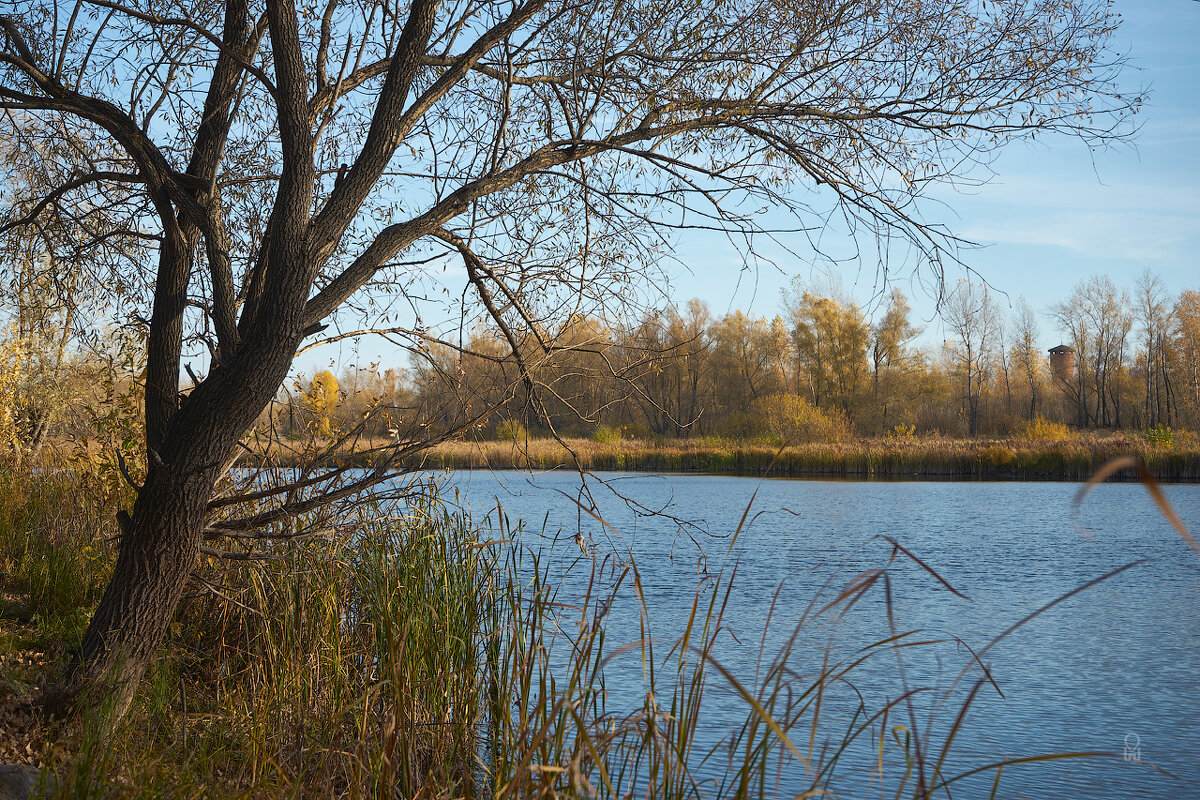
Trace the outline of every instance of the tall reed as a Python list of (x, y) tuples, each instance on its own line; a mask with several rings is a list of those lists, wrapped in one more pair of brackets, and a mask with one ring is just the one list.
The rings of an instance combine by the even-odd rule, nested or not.
[[(493, 797), (728, 798), (859, 796), (868, 791), (887, 798), (946, 796), (948, 786), (973, 775), (952, 772), (952, 752), (967, 713), (982, 691), (995, 686), (985, 667), (969, 658), (955, 687), (908, 685), (902, 653), (941, 646), (958, 647), (957, 640), (925, 638), (896, 628), (894, 610), (888, 606), (883, 637), (856, 648), (815, 647), (807, 629), (829, 617), (848, 613), (872, 590), (891, 596), (887, 567), (863, 573), (842, 590), (814, 600), (789, 626), (779, 646), (767, 653), (764, 630), (757, 670), (742, 675), (723, 665), (721, 640), (728, 644), (727, 603), (736, 590), (736, 562), (732, 560), (698, 587), (677, 636), (661, 641), (655, 637), (656, 615), (650, 610), (636, 566), (618, 570), (610, 562), (594, 566), (581, 595), (565, 598), (551, 584), (546, 556), (510, 549), (506, 581), (493, 609), (495, 637), (487, 642), (486, 657), (489, 792)], [(890, 659), (897, 682), (873, 704), (855, 685), (865, 663)], [(623, 594), (637, 605), (638, 634), (628, 642), (608, 642), (606, 619)], [(641, 673), (640, 700), (618, 704), (606, 682), (623, 661), (622, 671)], [(741, 712), (715, 719), (710, 693), (728, 692), (740, 701)], [(975, 766), (998, 777), (1001, 768), (1041, 756)], [(765, 626), (782, 612), (773, 605)]]

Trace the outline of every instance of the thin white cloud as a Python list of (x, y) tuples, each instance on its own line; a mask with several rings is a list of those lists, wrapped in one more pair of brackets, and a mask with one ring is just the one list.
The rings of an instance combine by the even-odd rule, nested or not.
[(1200, 190), (1188, 182), (1164, 182), (1149, 175), (1126, 174), (1130, 170), (1123, 170), (1118, 174), (1112, 170), (1101, 170), (1098, 177), (1094, 174), (1082, 175), (1078, 172), (1069, 177), (1055, 174), (1007, 174), (990, 184), (980, 192), (979, 199), (989, 202), (1056, 208), (1111, 208), (1115, 206), (1134, 209), (1152, 208), (1165, 210), (1185, 208), (1200, 209)]
[(965, 236), (981, 243), (1012, 244), (1056, 247), (1094, 258), (1168, 263), (1187, 259), (1200, 245), (1200, 221), (1195, 216), (1167, 215), (1124, 210), (1093, 211), (1079, 210), (1033, 216), (1015, 216), (1004, 222), (969, 226), (961, 231)]

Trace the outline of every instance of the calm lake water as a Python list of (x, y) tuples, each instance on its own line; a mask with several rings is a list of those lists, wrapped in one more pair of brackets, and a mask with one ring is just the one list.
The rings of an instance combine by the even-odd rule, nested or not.
[[(580, 494), (580, 477), (572, 473), (458, 472), (450, 479), (477, 520), (502, 505), (509, 519), (526, 521), (522, 544), (542, 552), (566, 600), (581, 591), (592, 564), (571, 540), (577, 530), (592, 542), (596, 556), (636, 560), (658, 638), (674, 640), (690, 608), (702, 573), (720, 571), (739, 522), (756, 492), (746, 523), (731, 551), (738, 572), (726, 617), (730, 635), (722, 639), (715, 657), (743, 680), (753, 679), (760, 651), (772, 656), (815, 596), (830, 600), (862, 571), (887, 566), (898, 631), (921, 630), (920, 639), (956, 637), (976, 651), (1030, 612), (1125, 564), (1143, 562), (1062, 602), (999, 642), (983, 657), (1000, 689), (981, 689), (948, 762), (950, 774), (1005, 758), (1100, 750), (1112, 757), (1013, 766), (1005, 770), (997, 797), (1061, 798), (1200, 797), (1200, 559), (1165, 521), (1139, 484), (1105, 484), (1091, 493), (1076, 516), (1070, 508), (1078, 483), (883, 482), (772, 480), (718, 476), (601, 474), (611, 488), (588, 481), (608, 530), (569, 500)], [(931, 726), (930, 740), (940, 747), (977, 672), (947, 695), (971, 655), (952, 642), (903, 651), (906, 685), (935, 688), (891, 724)], [(837, 622), (826, 616), (806, 626), (792, 660), (798, 672), (815, 673), (827, 650), (842, 656), (889, 636), (883, 587), (877, 585)], [(891, 651), (853, 671), (854, 688), (875, 708), (904, 689)], [(707, 697), (708, 719), (700, 738), (710, 746), (746, 718), (745, 703), (717, 686)], [(637, 655), (613, 661), (605, 671), (611, 705), (634, 701), (642, 685)], [(638, 639), (637, 608), (627, 591), (607, 622), (609, 648)], [(879, 788), (863, 771), (865, 751), (847, 755), (842, 796), (878, 796)], [(1200, 485), (1165, 486), (1166, 494), (1191, 530), (1200, 529)], [(888, 559), (894, 550), (881, 536), (893, 537), (968, 598), (958, 598), (908, 558)], [(955, 797), (988, 796), (993, 774), (955, 784)], [(702, 777), (718, 782), (724, 769), (719, 757), (698, 768)], [(795, 780), (785, 770), (778, 790), (785, 795)], [(774, 600), (775, 611), (765, 639), (762, 631)]]

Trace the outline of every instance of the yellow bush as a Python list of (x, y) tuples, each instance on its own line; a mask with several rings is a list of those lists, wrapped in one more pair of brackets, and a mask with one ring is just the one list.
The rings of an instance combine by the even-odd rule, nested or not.
[(0, 455), (11, 455), (19, 458), (21, 450), (16, 421), (18, 400), (25, 360), (23, 342), (12, 338), (0, 340)]
[(821, 441), (830, 442), (843, 440), (850, 437), (850, 427), (844, 415), (835, 411), (821, 411), (799, 395), (788, 393), (777, 393), (758, 398), (751, 406), (752, 414), (760, 420), (763, 430), (784, 444)]
[(1046, 442), (1056, 442), (1067, 441), (1075, 437), (1067, 425), (1060, 423), (1050, 422), (1038, 414), (1034, 419), (1026, 423), (1022, 428), (1019, 434), (1019, 438), (1029, 441)]
[(497, 426), (496, 431), (497, 438), (502, 441), (524, 441), (528, 436), (526, 428), (519, 421), (510, 419), (501, 421)]
[(622, 429), (616, 427), (605, 425), (599, 425), (592, 433), (591, 437), (592, 441), (599, 443), (612, 443), (622, 441), (625, 437)]
[(1145, 440), (1150, 444), (1165, 449), (1170, 450), (1174, 448), (1175, 442), (1175, 434), (1170, 427), (1164, 425), (1161, 422), (1144, 433)]

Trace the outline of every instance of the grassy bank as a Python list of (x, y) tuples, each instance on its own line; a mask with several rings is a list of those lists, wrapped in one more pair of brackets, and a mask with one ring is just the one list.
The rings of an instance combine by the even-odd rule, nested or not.
[[(690, 440), (626, 440), (602, 443), (586, 439), (531, 439), (516, 441), (457, 441), (441, 443), (411, 464), (431, 469), (551, 469), (579, 467), (589, 470), (688, 472), (786, 477), (836, 477), (874, 479), (906, 479), (1085, 480), (1103, 464), (1117, 457), (1134, 456), (1160, 481), (1200, 482), (1200, 446), (1186, 442), (1167, 447), (1125, 435), (1077, 434), (1056, 442), (1014, 438), (998, 439), (893, 438), (863, 439), (834, 443), (813, 443), (782, 447), (776, 444), (709, 438)], [(292, 459), (272, 453), (275, 463), (289, 463)], [(1115, 478), (1134, 479), (1131, 471)], [(365, 467), (372, 463), (367, 459), (359, 459)], [(344, 458), (353, 464), (354, 456)]]
[[(568, 553), (531, 553), (504, 521), (483, 531), (443, 507), (434, 492), (416, 492), (405, 505), (360, 504), (343, 510), (354, 533), (268, 547), (259, 561), (201, 563), (166, 644), (125, 719), (114, 723), (102, 709), (79, 722), (51, 722), (38, 715), (38, 683), (50, 681), (82, 631), (113, 557), (112, 507), (98, 497), (88, 477), (70, 473), (34, 475), (7, 472), (0, 485), (0, 559), (7, 605), (0, 619), (0, 758), (37, 764), (56, 776), (53, 797), (181, 797), (630, 798), (775, 797), (780, 774), (803, 796), (945, 796), (945, 758), (968, 706), (986, 683), (952, 642), (918, 641), (888, 628), (845, 661), (795, 645), (804, 626), (849, 609), (867, 591), (881, 591), (888, 567), (869, 571), (798, 619), (777, 620), (792, 634), (749, 675), (733, 675), (720, 666), (723, 609), (733, 587), (733, 564), (710, 572), (696, 589), (690, 618), (678, 639), (657, 641), (636, 569)], [(900, 649), (943, 645), (966, 667), (967, 680), (956, 702), (937, 694), (938, 719), (894, 735), (910, 719), (932, 717), (920, 689), (868, 708), (854, 687), (862, 663), (900, 659)], [(631, 707), (611, 708), (604, 677), (619, 661), (641, 676), (643, 694)], [(641, 627), (624, 642), (606, 635), (613, 602), (633, 602)], [(716, 689), (744, 700), (742, 718), (707, 719), (703, 695)], [(570, 558), (584, 571), (581, 594), (563, 596), (549, 580)], [(701, 750), (696, 731), (715, 724), (727, 732), (717, 747)], [(720, 777), (703, 778), (692, 770), (705, 761)]]

